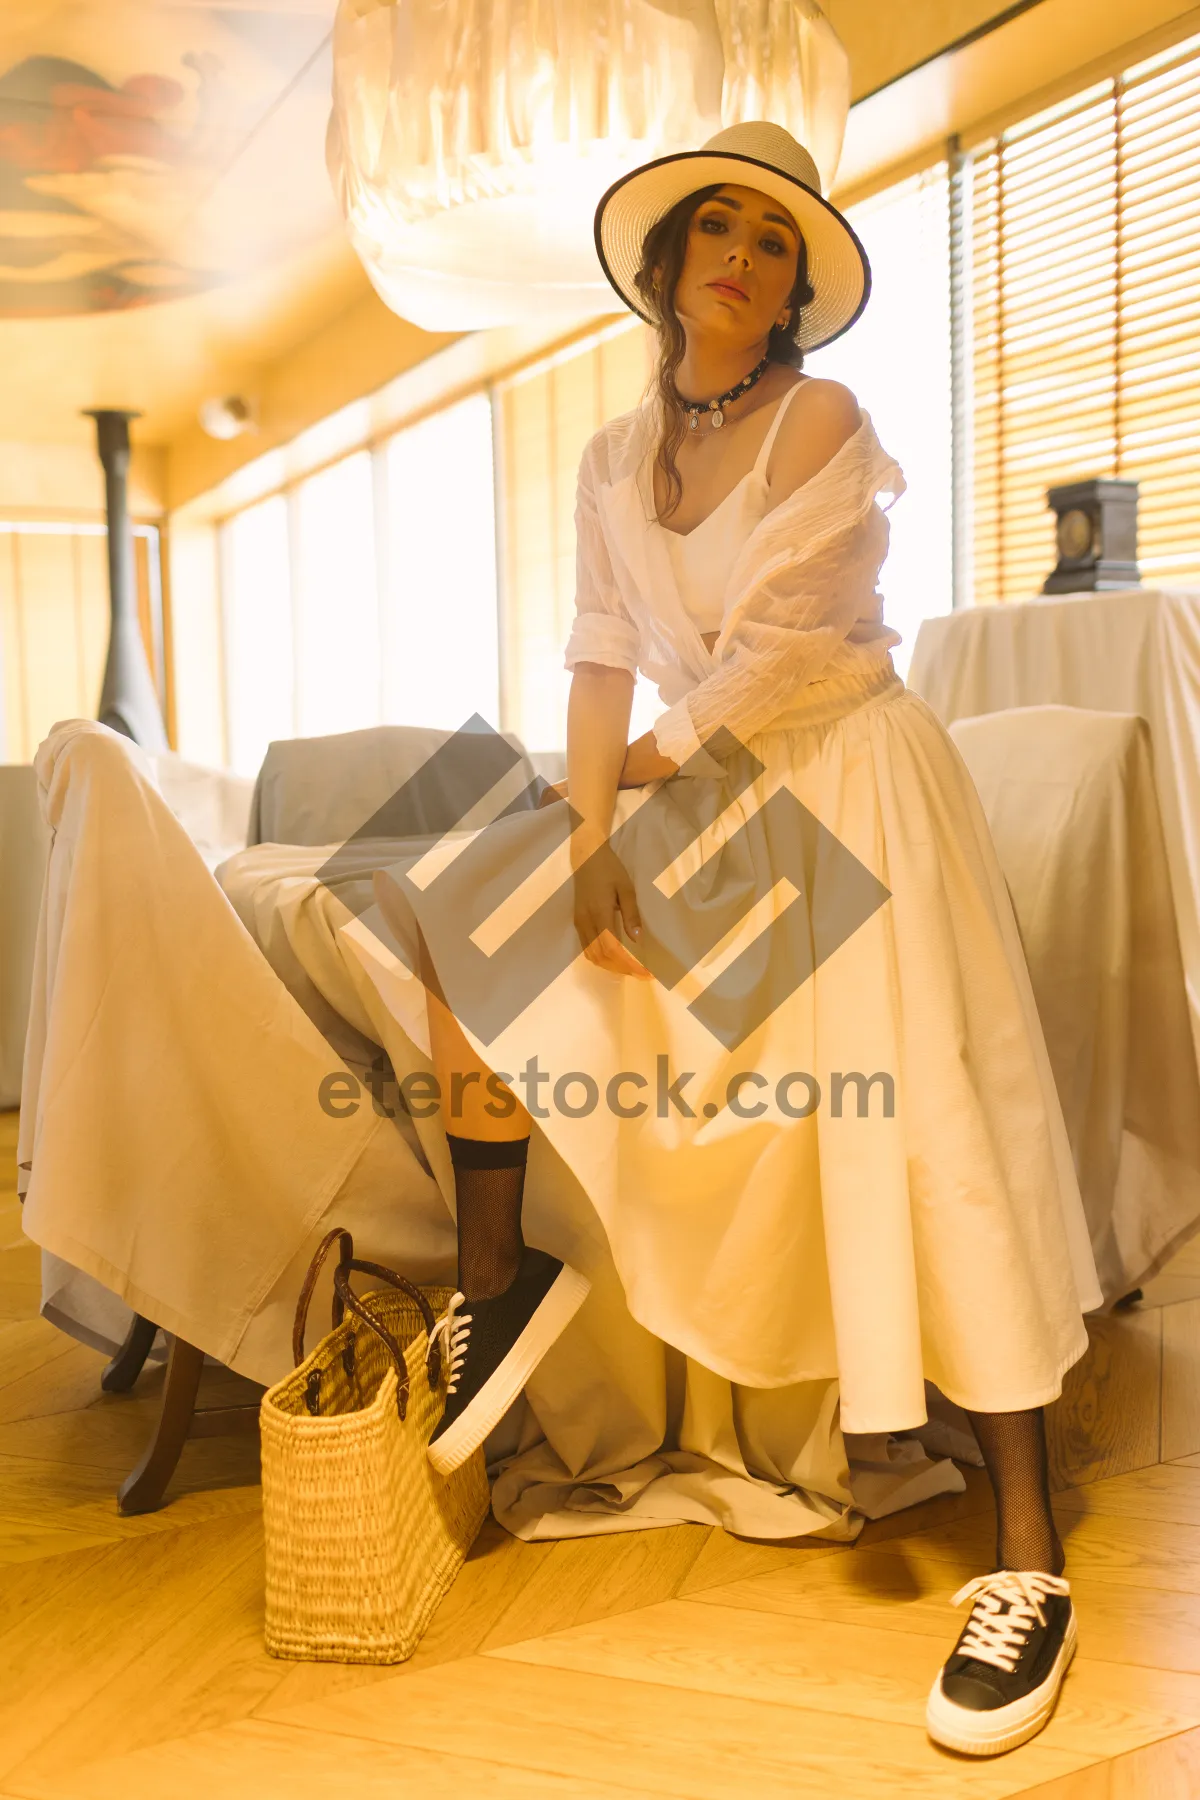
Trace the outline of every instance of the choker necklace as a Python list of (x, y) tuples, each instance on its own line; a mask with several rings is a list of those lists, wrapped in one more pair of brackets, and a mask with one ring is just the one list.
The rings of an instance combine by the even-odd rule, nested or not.
[(703, 403), (691, 403), (680, 400), (689, 417), (689, 430), (694, 431), (698, 430), (701, 413), (711, 414), (711, 429), (721, 428), (725, 422), (723, 408), (755, 385), (769, 366), (769, 357), (765, 355), (758, 365), (739, 383), (716, 399)]

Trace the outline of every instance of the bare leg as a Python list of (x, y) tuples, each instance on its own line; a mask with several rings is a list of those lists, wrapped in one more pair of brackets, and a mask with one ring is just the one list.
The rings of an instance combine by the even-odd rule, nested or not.
[[(530, 1136), (530, 1115), (506, 1084), (499, 1083), (471, 1046), (459, 1024), (444, 1002), (427, 989), (431, 1051), (448, 1131), (464, 1137), (493, 1143), (508, 1142)], [(496, 1100), (495, 1093), (505, 1098)]]
[(531, 1117), (505, 1084), (499, 1083), (469, 1044), (456, 1019), (426, 981), (432, 1057), (442, 1099), (455, 1181), (458, 1246), (458, 1286), (468, 1302), (492, 1298), (507, 1290), (518, 1276), (525, 1247), (521, 1226), (524, 1180)]
[(997, 1512), (997, 1567), (1001, 1569), (1044, 1572), (1061, 1576), (1066, 1561), (1051, 1508), (1044, 1412), (1043, 1408), (1007, 1413), (968, 1413), (995, 1493)]

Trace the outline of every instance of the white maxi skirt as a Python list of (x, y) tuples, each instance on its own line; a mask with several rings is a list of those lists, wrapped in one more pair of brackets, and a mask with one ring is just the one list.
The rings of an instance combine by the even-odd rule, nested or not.
[[(350, 921), (342, 934), (388, 1017), (426, 1060), (430, 1044), (418, 946), (484, 1064), (508, 1078), (587, 1202), (569, 1228), (527, 1234), (601, 1276), (614, 1267), (633, 1321), (704, 1370), (750, 1391), (837, 1381), (842, 1430), (873, 1435), (922, 1425), (927, 1378), (963, 1408), (994, 1413), (1049, 1403), (1088, 1342), (1081, 1314), (1102, 1304), (1072, 1160), (1007, 890), (974, 786), (950, 737), (888, 665), (875, 674), (835, 677), (806, 689), (797, 706), (731, 756), (723, 779), (681, 776), (619, 793), (612, 839), (637, 888), (644, 924), (637, 952), (661, 979), (641, 981), (600, 971), (579, 953), (566, 853), (567, 807), (514, 812), (473, 831), (389, 847), (373, 885), (379, 908)], [(408, 1097), (448, 1131), (462, 1128), (426, 1083)]]

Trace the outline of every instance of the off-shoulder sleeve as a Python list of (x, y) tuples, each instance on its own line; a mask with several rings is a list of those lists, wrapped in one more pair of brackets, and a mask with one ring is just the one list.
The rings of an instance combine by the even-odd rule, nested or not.
[(573, 669), (580, 660), (623, 669), (636, 676), (640, 634), (623, 601), (616, 584), (596, 500), (595, 439), (584, 450), (579, 471), (575, 518), (577, 543), (576, 558), (576, 612), (565, 653), (566, 668)]
[(730, 579), (736, 594), (727, 618), (716, 670), (658, 718), (653, 727), (658, 750), (681, 766), (722, 726), (742, 743), (792, 704), (797, 688), (819, 677), (859, 619), (871, 616), (878, 574), (888, 547), (888, 520), (875, 499), (884, 491), (894, 498), (904, 491), (904, 478), (896, 462), (882, 450), (864, 414), (864, 424), (820, 472), (765, 517), (747, 542)]

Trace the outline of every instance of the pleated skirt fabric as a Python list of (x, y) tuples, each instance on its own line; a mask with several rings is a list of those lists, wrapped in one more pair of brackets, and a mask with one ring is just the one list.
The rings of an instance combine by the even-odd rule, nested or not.
[(657, 977), (640, 981), (599, 970), (579, 953), (565, 859), (566, 807), (514, 814), (437, 847), (394, 845), (374, 882), (379, 914), (356, 921), (347, 938), (388, 1011), (423, 1054), (430, 1049), (421, 956), (487, 1067), (506, 1075), (586, 1194), (635, 1321), (704, 1368), (742, 1387), (765, 1389), (836, 1379), (845, 1432), (898, 1431), (924, 1422), (926, 1378), (967, 1409), (1004, 1412), (1050, 1402), (1088, 1342), (1081, 1314), (1102, 1303), (1071, 1157), (1009, 899), (976, 792), (948, 733), (887, 666), (811, 685), (790, 711), (727, 758), (723, 779), (681, 776), (619, 794), (611, 840), (637, 889), (644, 929), (636, 951)]

